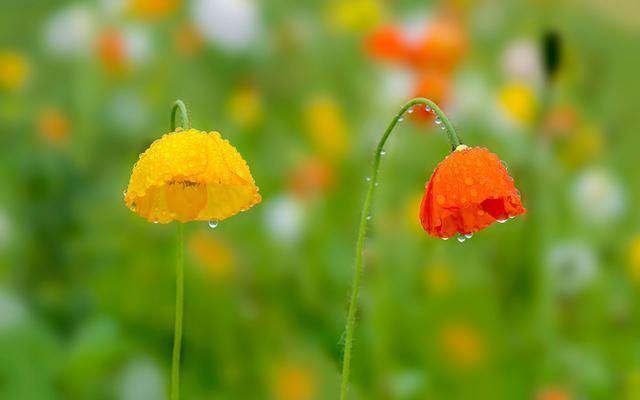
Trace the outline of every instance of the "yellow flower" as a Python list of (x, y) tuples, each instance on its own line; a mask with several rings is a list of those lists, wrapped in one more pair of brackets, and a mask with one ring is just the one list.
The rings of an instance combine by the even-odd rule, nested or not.
[(629, 260), (628, 269), (629, 273), (636, 284), (640, 284), (640, 235), (636, 235), (632, 241), (629, 247)]
[(408, 200), (405, 206), (405, 210), (406, 222), (411, 231), (416, 233), (422, 235), (423, 229), (420, 222), (419, 213), (415, 210), (419, 210), (421, 205), (424, 194), (419, 192), (411, 196)]
[(233, 273), (235, 266), (235, 258), (233, 253), (229, 247), (223, 242), (210, 234), (201, 231), (194, 234), (190, 239), (189, 244), (189, 248), (191, 252), (200, 264), (204, 267), (204, 271), (208, 278), (215, 282), (228, 277)]
[(348, 141), (348, 132), (346, 124), (338, 104), (331, 97), (318, 97), (308, 103), (305, 112), (307, 130), (314, 144), (320, 153), (334, 159), (342, 157), (347, 149)]
[(282, 365), (275, 371), (274, 394), (275, 399), (280, 400), (310, 400), (315, 398), (316, 390), (316, 383), (312, 373), (309, 369), (304, 366), (296, 364)]
[(331, 3), (329, 11), (329, 17), (334, 26), (340, 29), (357, 32), (362, 32), (372, 28), (379, 24), (384, 14), (382, 6), (378, 0), (338, 0)]
[(167, 15), (173, 12), (177, 8), (178, 0), (130, 0), (129, 7), (133, 14), (145, 17), (159, 17)]
[(247, 209), (260, 202), (261, 198), (246, 162), (232, 145), (217, 132), (204, 132), (193, 129), (185, 131), (177, 129), (175, 133), (166, 134), (160, 139), (155, 141), (140, 157), (133, 169), (125, 197), (125, 203), (130, 209), (149, 221), (167, 223), (176, 220), (182, 222), (198, 220), (220, 221)]
[(485, 361), (486, 355), (485, 343), (475, 328), (465, 323), (459, 322), (451, 323), (443, 327), (440, 333), (440, 344), (441, 350), (449, 363), (456, 367), (465, 369), (477, 367)]
[(227, 104), (228, 111), (232, 119), (242, 127), (252, 127), (259, 123), (262, 118), (263, 112), (262, 99), (257, 89), (249, 85), (244, 85), (235, 91), (230, 98)]
[(24, 86), (28, 78), (30, 70), (28, 60), (19, 52), (5, 50), (7, 51), (0, 51), (0, 89), (9, 90), (14, 90), (19, 89)]
[(499, 94), (499, 101), (504, 111), (512, 118), (516, 121), (522, 124), (527, 124), (532, 123), (536, 113), (536, 97), (533, 88), (528, 85), (516, 83), (512, 83), (503, 87)]
[(574, 135), (566, 139), (561, 151), (561, 156), (563, 161), (567, 166), (576, 168), (587, 163), (601, 153), (604, 143), (603, 135), (600, 129), (594, 125), (588, 124), (583, 124)]

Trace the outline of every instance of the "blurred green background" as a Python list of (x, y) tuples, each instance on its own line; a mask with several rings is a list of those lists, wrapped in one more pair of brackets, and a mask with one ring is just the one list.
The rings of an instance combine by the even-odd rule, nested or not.
[[(366, 269), (355, 341), (351, 394), (353, 399), (640, 399), (640, 230), (638, 160), (640, 121), (640, 8), (635, 0), (508, 0), (394, 1), (370, 0), (103, 0), (89, 1), (1, 0), (0, 9), (0, 399), (167, 399), (174, 313), (174, 225), (151, 225), (125, 207), (122, 196), (138, 154), (168, 130), (170, 104), (178, 97), (188, 103), (194, 128), (220, 131), (245, 156), (263, 196), (263, 203), (210, 229), (205, 222), (186, 224), (187, 265), (183, 358), (183, 399), (337, 399), (342, 336), (352, 273), (356, 229), (374, 145), (401, 104), (417, 94), (439, 100), (468, 145), (486, 146), (506, 161), (529, 214), (482, 231), (463, 243), (429, 238), (419, 225), (418, 208), (426, 180), (450, 149), (445, 136), (429, 118), (410, 116), (399, 126), (387, 145), (366, 250)], [(420, 63), (397, 56), (406, 48), (416, 49)], [(423, 54), (418, 46), (424, 36), (437, 42)]]

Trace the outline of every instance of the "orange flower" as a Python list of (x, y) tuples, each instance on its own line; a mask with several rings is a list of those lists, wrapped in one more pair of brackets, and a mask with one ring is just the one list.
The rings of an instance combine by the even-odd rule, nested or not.
[[(428, 98), (439, 104), (444, 103), (449, 92), (451, 84), (451, 81), (447, 74), (446, 74), (433, 70), (421, 74), (417, 83), (414, 97), (423, 97)], [(435, 115), (431, 112), (426, 111), (425, 107), (414, 107), (415, 112), (412, 114), (417, 119), (425, 121), (429, 121), (434, 119)]]
[(367, 54), (375, 58), (390, 62), (402, 62), (405, 60), (408, 53), (408, 47), (405, 43), (405, 40), (400, 29), (392, 25), (388, 25), (380, 28), (373, 32), (367, 39), (365, 43), (365, 49)]
[(466, 35), (462, 25), (456, 20), (449, 18), (444, 18), (437, 21), (430, 27), (422, 38), (417, 44), (413, 46), (409, 55), (409, 62), (416, 67), (423, 67), (436, 68), (443, 71), (451, 71), (456, 67), (462, 58), (466, 51), (467, 45)]
[(423, 228), (431, 235), (447, 239), (457, 233), (467, 235), (474, 233), (496, 222), (503, 222), (512, 217), (526, 213), (521, 203), (520, 195), (506, 169), (496, 155), (483, 148), (471, 148), (461, 145), (438, 165), (429, 181), (421, 204), (420, 217)]
[(126, 71), (127, 67), (126, 62), (126, 57), (125, 42), (123, 36), (118, 31), (112, 30), (106, 30), (100, 37), (98, 41), (97, 50), (99, 58), (109, 72), (115, 75), (119, 75)]
[(58, 144), (63, 142), (67, 139), (70, 127), (69, 121), (64, 114), (57, 110), (52, 109), (42, 111), (38, 118), (37, 124), (41, 134), (48, 141)]

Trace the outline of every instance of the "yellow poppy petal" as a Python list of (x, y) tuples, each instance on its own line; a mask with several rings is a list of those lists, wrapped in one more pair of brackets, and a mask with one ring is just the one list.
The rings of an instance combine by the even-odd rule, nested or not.
[(149, 221), (167, 223), (176, 220), (182, 222), (197, 220), (222, 220), (247, 209), (260, 202), (261, 198), (247, 164), (234, 147), (217, 132), (204, 132), (191, 129), (163, 135), (161, 139), (157, 140), (141, 155), (133, 170), (125, 197), (125, 203), (130, 209)]

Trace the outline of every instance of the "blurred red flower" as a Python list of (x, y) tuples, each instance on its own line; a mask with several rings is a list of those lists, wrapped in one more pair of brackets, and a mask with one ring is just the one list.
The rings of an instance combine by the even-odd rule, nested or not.
[(520, 195), (506, 169), (497, 156), (484, 148), (471, 148), (461, 145), (438, 165), (429, 181), (421, 204), (420, 219), (423, 227), (428, 234), (447, 239), (457, 234), (468, 235), (483, 229), (496, 221), (501, 222), (526, 212), (521, 203)]

